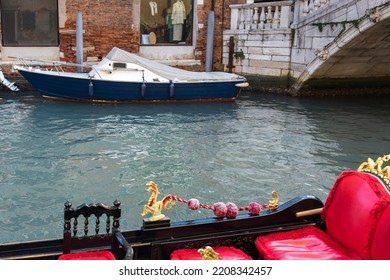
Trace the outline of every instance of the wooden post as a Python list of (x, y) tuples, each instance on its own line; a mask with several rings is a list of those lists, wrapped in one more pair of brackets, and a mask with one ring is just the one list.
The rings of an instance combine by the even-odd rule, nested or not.
[(229, 46), (228, 59), (228, 72), (231, 73), (232, 73), (233, 65), (233, 60), (234, 44), (234, 38), (232, 35), (229, 39), (229, 44), (228, 48)]

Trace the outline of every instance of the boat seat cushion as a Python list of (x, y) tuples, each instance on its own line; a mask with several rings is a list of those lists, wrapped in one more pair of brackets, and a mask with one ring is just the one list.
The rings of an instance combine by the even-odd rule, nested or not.
[[(312, 227), (281, 233), (272, 233), (267, 236), (258, 237), (256, 245), (262, 258), (271, 259), (310, 259), (314, 258), (343, 259), (359, 258), (364, 259), (390, 259), (390, 246), (388, 241), (390, 237), (390, 227), (388, 223), (390, 216), (390, 195), (384, 183), (377, 177), (369, 173), (353, 171), (344, 171), (336, 180), (328, 196), (321, 214), (326, 226), (326, 232), (316, 228)], [(316, 254), (307, 254), (309, 251)]]
[[(241, 250), (233, 247), (222, 246), (220, 247), (214, 247), (213, 250), (217, 253), (219, 254), (219, 260), (252, 260), (252, 258), (246, 254)], [(170, 256), (171, 261), (172, 260), (202, 260), (202, 256), (201, 255), (198, 251), (198, 249), (179, 249), (174, 251), (173, 251)]]
[(62, 255), (57, 259), (62, 260), (114, 260), (116, 259), (113, 254), (109, 251), (94, 251), (90, 252), (81, 252), (65, 254)]
[(313, 226), (309, 226), (302, 229), (299, 229), (286, 232), (280, 232), (258, 237), (255, 242), (256, 248), (260, 253), (262, 258), (272, 260), (282, 259), (287, 260), (300, 260), (304, 259), (323, 260), (329, 259), (338, 260), (343, 260), (360, 259), (359, 255), (355, 252), (348, 249), (339, 244), (319, 228)]
[(370, 258), (376, 260), (390, 260), (390, 221), (390, 207), (387, 207), (386, 211), (382, 215), (377, 225), (373, 238), (372, 245), (370, 253), (371, 253)]
[(349, 248), (360, 253), (363, 259), (370, 259), (370, 249), (373, 234), (380, 217), (389, 201), (389, 197), (382, 182), (374, 175), (362, 172), (351, 171), (342, 173), (337, 179), (327, 198), (324, 208), (321, 214), (326, 224), (326, 230), (327, 234), (340, 243)]

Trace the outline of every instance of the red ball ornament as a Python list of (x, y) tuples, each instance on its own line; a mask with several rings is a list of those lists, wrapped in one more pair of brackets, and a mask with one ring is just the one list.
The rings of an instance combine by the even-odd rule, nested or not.
[(249, 205), (249, 209), (248, 209), (250, 213), (250, 214), (254, 215), (258, 215), (261, 211), (261, 207), (260, 204), (259, 204), (255, 202), (251, 202)]
[(199, 200), (197, 199), (190, 199), (189, 201), (188, 199), (187, 205), (189, 209), (194, 210), (198, 210), (200, 205)]
[(226, 217), (231, 218), (235, 218), (237, 216), (238, 212), (238, 208), (234, 203), (230, 202), (229, 202), (227, 203), (226, 204), (227, 210)]
[(212, 208), (215, 215), (216, 216), (220, 218), (225, 217), (227, 212), (227, 208), (225, 204), (226, 203), (221, 202), (217, 202), (216, 204), (215, 202)]

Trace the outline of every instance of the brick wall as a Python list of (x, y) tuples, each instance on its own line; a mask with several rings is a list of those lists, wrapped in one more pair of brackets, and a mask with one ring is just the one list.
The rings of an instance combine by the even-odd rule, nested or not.
[(76, 38), (75, 34), (76, 28), (76, 19), (78, 11), (82, 12), (83, 20), (83, 28), (84, 32), (83, 37), (84, 57), (84, 61), (95, 58), (99, 59), (107, 54), (111, 48), (115, 46), (131, 52), (138, 52), (139, 46), (139, 28), (138, 23), (133, 22), (133, 11), (134, 1), (124, 0), (110, 0), (98, 1), (87, 0), (83, 1), (66, 1), (66, 12), (67, 20), (64, 27), (60, 31), (60, 50), (64, 55), (63, 61), (75, 61), (76, 51)]
[[(215, 27), (214, 25), (213, 56), (213, 70), (223, 70), (223, 63), (222, 56), (224, 44), (223, 41), (223, 31), (230, 28), (230, 10), (229, 5), (236, 4), (241, 4), (246, 3), (246, 0), (215, 0), (214, 5), (214, 19)], [(200, 60), (203, 66), (205, 65), (206, 53), (207, 27), (209, 10), (211, 10), (211, 0), (204, 0), (204, 5), (198, 5), (197, 13), (198, 17), (198, 23), (205, 25), (201, 30), (200, 28), (197, 35), (196, 50), (195, 52), (197, 55), (196, 59)]]

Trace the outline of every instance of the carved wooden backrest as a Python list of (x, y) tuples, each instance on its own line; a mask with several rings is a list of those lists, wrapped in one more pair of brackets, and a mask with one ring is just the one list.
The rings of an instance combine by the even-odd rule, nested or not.
[(64, 227), (63, 236), (64, 240), (63, 249), (63, 253), (69, 253), (73, 249), (84, 247), (91, 247), (112, 245), (114, 239), (113, 237), (116, 232), (119, 231), (120, 225), (119, 221), (121, 214), (120, 201), (115, 200), (112, 207), (101, 203), (93, 204), (83, 204), (73, 209), (71, 202), (66, 202), (64, 210)]

